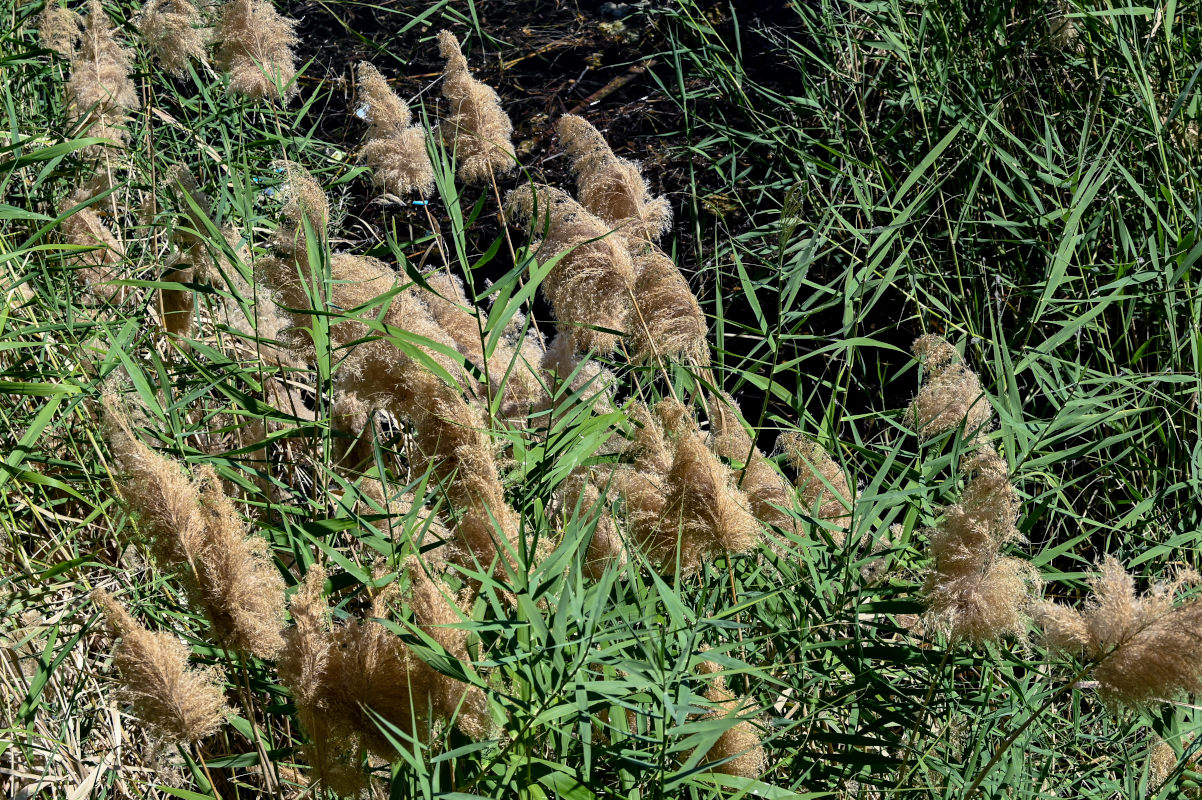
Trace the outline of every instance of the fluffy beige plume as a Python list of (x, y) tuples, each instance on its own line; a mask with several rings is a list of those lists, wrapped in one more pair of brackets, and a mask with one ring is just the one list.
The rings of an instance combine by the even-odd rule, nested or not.
[(151, 51), (166, 71), (178, 77), (187, 75), (189, 61), (205, 62), (207, 45), (211, 31), (204, 26), (200, 11), (190, 0), (147, 0), (142, 7), (134, 23), (144, 37)]
[(270, 559), (266, 541), (248, 534), (230, 499), (223, 492), (216, 474), (208, 467), (200, 469), (196, 480), (184, 475), (180, 464), (155, 452), (138, 440), (112, 400), (106, 401), (108, 434), (113, 452), (124, 480), (119, 483), (122, 499), (139, 517), (161, 559), (170, 565), (183, 567), (186, 586), (193, 601), (206, 613), (221, 644), (263, 658), (273, 657), (282, 644), (281, 631), (284, 614), (284, 584)]
[(706, 319), (695, 296), (683, 275), (670, 258), (653, 246), (632, 248), (635, 276), (634, 295), (637, 312), (629, 323), (637, 360), (651, 360), (656, 356), (690, 362), (699, 366), (709, 366), (709, 351)]
[(74, 11), (58, 4), (57, 0), (48, 0), (38, 22), (39, 41), (43, 47), (55, 51), (64, 58), (69, 59), (74, 55), (77, 45), (81, 39), (83, 22), (79, 15)]
[[(843, 529), (851, 524), (850, 508), (854, 497), (844, 472), (824, 448), (803, 435), (796, 433), (781, 434), (778, 445), (797, 474), (795, 483), (804, 509), (808, 512), (817, 511), (818, 518), (835, 523)], [(842, 544), (844, 537), (843, 530), (832, 530), (831, 534), (836, 543)]]
[(422, 197), (428, 196), (434, 189), (435, 178), (426, 143), (426, 131), (423, 126), (412, 124), (412, 115), (407, 104), (393, 92), (377, 69), (367, 61), (358, 66), (358, 88), (361, 101), (364, 105), (370, 126), (360, 154), (372, 171), (373, 182), (388, 192), (400, 195), (415, 194)]
[(612, 565), (621, 567), (629, 560), (626, 544), (609, 511), (610, 499), (607, 495), (603, 500), (601, 491), (611, 471), (604, 469), (593, 470), (587, 467), (575, 469), (558, 489), (556, 499), (557, 515), (562, 525), (574, 520), (581, 526), (593, 525), (593, 532), (587, 548), (583, 565), (584, 575), (596, 581)]
[(295, 31), (296, 22), (280, 16), (269, 0), (232, 0), (222, 7), (217, 38), (219, 43), (215, 53), (215, 62), (218, 68), (230, 74), (229, 93), (242, 95), (252, 100), (261, 100), (272, 95), (286, 100), (296, 93), (294, 48), (298, 41)]
[(1155, 585), (1142, 596), (1136, 594), (1133, 578), (1114, 557), (1106, 557), (1090, 583), (1094, 597), (1079, 611), (1051, 602), (1041, 603), (1036, 614), (1048, 643), (1057, 649), (1084, 654), (1093, 663), (1093, 675), (1105, 700), (1137, 708), (1172, 699), (1179, 694), (1202, 694), (1202, 604), (1195, 598), (1176, 605), (1176, 596), (1183, 586), (1199, 583), (1199, 575), (1192, 570), (1181, 571), (1169, 582)]
[(958, 428), (963, 423), (964, 436), (972, 438), (983, 432), (993, 411), (976, 374), (959, 362), (959, 354), (942, 336), (926, 335), (916, 340), (912, 348), (915, 355), (924, 361), (929, 376), (908, 410), (905, 417), (922, 439), (928, 439)]
[[(480, 331), (480, 323), (487, 318), (486, 312), (480, 320), (469, 309), (473, 308), (459, 279), (445, 271), (428, 273), (425, 278), (433, 293), (427, 293), (423, 297), (436, 323), (454, 342), (457, 350), (466, 357), (482, 376), (486, 373), (491, 386), (491, 395), (502, 393), (502, 413), (506, 416), (523, 416), (544, 403), (547, 393), (538, 369), (543, 357), (543, 347), (535, 329), (523, 336), (519, 319), (507, 326), (491, 357), (486, 358)], [(477, 395), (482, 400), (489, 396), (481, 390)]]
[(669, 573), (694, 573), (705, 560), (721, 555), (748, 551), (758, 543), (762, 530), (749, 509), (749, 498), (735, 486), (733, 473), (707, 446), (690, 413), (674, 400), (663, 400), (656, 406), (653, 419), (636, 406), (632, 410), (632, 419), (639, 427), (628, 453), (634, 457), (633, 467), (614, 473), (614, 485), (623, 496), (633, 537), (654, 565)]
[(785, 510), (794, 508), (792, 486), (755, 445), (744, 427), (738, 405), (729, 395), (710, 396), (710, 447), (718, 455), (735, 465), (737, 486), (748, 496), (752, 513), (763, 523), (789, 532), (800, 532), (797, 520)]
[(752, 779), (760, 779), (767, 765), (767, 755), (763, 746), (761, 732), (748, 713), (754, 707), (751, 698), (739, 698), (729, 690), (717, 664), (707, 661), (701, 665), (699, 671), (703, 674), (713, 675), (704, 696), (715, 708), (706, 718), (736, 717), (739, 721), (723, 732), (718, 739), (705, 754), (703, 763), (711, 763), (731, 759), (714, 765), (712, 771)]
[[(479, 739), (492, 727), (483, 693), (438, 673), (419, 659), (401, 639), (375, 620), (392, 618), (388, 602), (395, 593), (395, 585), (374, 597), (368, 620), (353, 619), (345, 625), (333, 626), (323, 591), (325, 572), (314, 566), (289, 606), (295, 625), (286, 633), (286, 644), (279, 662), (279, 675), (296, 700), (300, 722), (309, 737), (306, 753), (321, 782), (340, 794), (357, 794), (367, 783), (360, 766), (365, 751), (390, 760), (397, 755), (390, 740), (382, 734), (373, 713), (405, 732), (422, 740), (427, 739), (432, 721), (455, 716), (460, 730)], [(466, 631), (445, 627), (463, 620), (442, 586), (425, 574), (420, 564), (412, 558), (405, 566), (412, 585), (410, 601), (419, 625), (455, 657), (467, 660)]]
[(1024, 636), (1027, 621), (1025, 613), (1036, 574), (1029, 564), (1018, 559), (998, 555), (1002, 545), (1020, 537), (1015, 525), (1019, 508), (1017, 495), (1009, 479), (1007, 465), (992, 446), (981, 447), (962, 467), (970, 477), (959, 503), (946, 509), (937, 527), (927, 532), (934, 563), (926, 578), (924, 590), (931, 626), (946, 630), (952, 639), (979, 643), (997, 640), (1005, 635)]
[[(67, 120), (85, 127), (84, 136), (108, 138), (122, 147), (128, 142), (130, 113), (140, 107), (137, 90), (129, 74), (133, 60), (133, 52), (116, 41), (115, 30), (99, 0), (89, 0), (82, 41), (71, 62), (71, 73), (67, 85)], [(84, 150), (87, 155), (97, 156), (104, 152), (105, 145), (94, 145)]]
[(580, 393), (580, 402), (591, 403), (596, 413), (607, 413), (614, 409), (614, 396), (617, 380), (612, 372), (602, 367), (596, 360), (588, 359), (576, 350), (573, 335), (560, 331), (554, 338), (542, 357), (540, 366), (550, 385), (551, 394), (544, 390), (539, 394), (540, 402), (533, 407), (537, 410), (544, 410), (551, 407), (565, 391), (573, 394)]
[[(96, 210), (96, 205), (76, 210), (61, 223), (59, 233), (64, 243), (77, 247), (91, 248), (73, 253), (66, 257), (67, 262), (76, 268), (88, 292), (100, 301), (119, 302), (126, 296), (124, 287), (107, 285), (119, 277), (119, 267), (125, 255), (124, 247), (102, 221)], [(78, 204), (79, 200), (72, 196), (60, 206), (60, 213), (65, 213)]]
[(510, 192), (505, 202), (511, 219), (530, 221), (536, 235), (544, 236), (537, 249), (538, 260), (544, 263), (555, 256), (562, 256), (542, 283), (542, 291), (552, 306), (560, 331), (569, 335), (576, 350), (609, 353), (616, 348), (618, 335), (599, 328), (623, 332), (630, 326), (635, 269), (630, 256), (619, 237), (610, 233), (610, 229), (565, 193), (552, 187), (524, 185)]
[(450, 103), (450, 113), (441, 123), (440, 132), (445, 144), (454, 151), (460, 179), (467, 183), (485, 183), (513, 170), (516, 164), (512, 143), (513, 125), (502, 108), (497, 93), (491, 88), (472, 77), (458, 40), (447, 30), (438, 33), (440, 54), (446, 61), (441, 95)]
[(97, 589), (91, 597), (104, 611), (110, 630), (121, 639), (113, 651), (113, 661), (119, 672), (123, 696), (132, 705), (134, 714), (155, 736), (165, 742), (183, 745), (195, 742), (216, 732), (223, 721), (227, 710), (216, 671), (212, 669), (193, 669), (188, 666), (189, 650), (176, 638), (165, 632), (153, 633), (140, 626), (108, 592)]
[(620, 229), (623, 234), (633, 240), (657, 241), (671, 225), (671, 208), (664, 197), (651, 198), (647, 183), (634, 162), (616, 156), (598, 130), (582, 117), (570, 114), (562, 117), (557, 124), (557, 130), (572, 162), (572, 169), (577, 181), (577, 196), (584, 207), (611, 227)]

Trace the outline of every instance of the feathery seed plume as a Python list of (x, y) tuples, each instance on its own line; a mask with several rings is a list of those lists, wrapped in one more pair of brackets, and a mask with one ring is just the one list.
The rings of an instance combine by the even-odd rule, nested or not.
[(713, 662), (703, 662), (700, 668), (701, 674), (711, 674), (710, 684), (703, 696), (715, 705), (714, 710), (706, 716), (710, 718), (734, 717), (739, 720), (724, 732), (705, 754), (704, 763), (723, 762), (715, 764), (712, 771), (752, 779), (760, 779), (767, 765), (767, 758), (759, 729), (748, 715), (748, 710), (753, 704), (750, 698), (739, 698), (728, 689), (718, 666)]
[(490, 87), (472, 77), (458, 40), (448, 30), (438, 33), (440, 54), (446, 61), (441, 95), (449, 101), (451, 112), (443, 121), (440, 130), (443, 140), (455, 153), (459, 178), (469, 184), (487, 182), (514, 169), (516, 162), (511, 141), (513, 130), (512, 122), (502, 108), (497, 93)]
[(222, 7), (215, 62), (218, 68), (230, 74), (229, 93), (242, 95), (252, 100), (261, 100), (270, 96), (277, 96), (284, 101), (296, 93), (294, 48), (298, 41), (295, 31), (296, 22), (281, 16), (269, 0), (231, 0)]
[(178, 77), (187, 75), (189, 61), (205, 62), (207, 42), (210, 32), (204, 25), (199, 9), (189, 0), (147, 0), (142, 7), (135, 23), (153, 53), (166, 71)]
[(230, 499), (224, 493), (212, 467), (201, 468), (196, 479), (185, 476), (179, 464), (151, 450), (134, 436), (128, 421), (111, 401), (106, 401), (108, 433), (113, 452), (125, 480), (120, 485), (122, 499), (141, 518), (158, 556), (168, 563), (185, 567), (184, 578), (191, 598), (206, 613), (220, 642), (242, 652), (270, 659), (280, 649), (284, 609), (284, 585), (270, 560), (266, 541), (248, 535)]
[(407, 104), (394, 93), (378, 70), (368, 62), (362, 62), (359, 66), (358, 86), (360, 97), (366, 108), (369, 128), (360, 154), (372, 171), (373, 182), (388, 192), (400, 195), (415, 194), (424, 198), (434, 190), (435, 177), (426, 144), (426, 131), (423, 126), (412, 124), (412, 115)]
[[(88, 136), (111, 139), (121, 148), (127, 143), (129, 132), (127, 128), (131, 112), (140, 106), (136, 88), (129, 75), (134, 53), (115, 39), (115, 30), (99, 0), (89, 0), (82, 41), (71, 62), (71, 73), (67, 85), (67, 119), (73, 123), (82, 123)], [(86, 155), (97, 156), (104, 152), (105, 145), (94, 145), (84, 150)]]
[[(832, 522), (845, 529), (851, 522), (850, 506), (854, 496), (844, 472), (825, 449), (800, 433), (785, 433), (779, 438), (778, 445), (797, 474), (795, 484), (799, 491), (801, 501), (807, 513), (816, 510), (818, 518)], [(842, 544), (844, 537), (843, 530), (835, 530), (830, 533), (837, 544)]]
[(1202, 604), (1195, 598), (1175, 605), (1176, 596), (1183, 586), (1200, 582), (1198, 573), (1184, 569), (1168, 582), (1155, 585), (1142, 596), (1136, 594), (1133, 578), (1114, 557), (1106, 557), (1090, 582), (1094, 597), (1080, 611), (1049, 601), (1038, 605), (1037, 616), (1047, 642), (1056, 649), (1084, 654), (1093, 663), (1093, 676), (1104, 700), (1138, 708), (1170, 699), (1182, 694), (1202, 694)]
[(992, 446), (984, 445), (964, 463), (963, 469), (970, 476), (959, 503), (946, 509), (937, 527), (927, 532), (934, 561), (923, 587), (929, 616), (934, 626), (945, 629), (952, 639), (981, 643), (997, 640), (1007, 633), (1022, 637), (1026, 624), (1025, 609), (1035, 574), (1030, 565), (1018, 559), (999, 555), (1001, 546), (1020, 537), (1015, 525), (1018, 514), (1018, 498), (1009, 478), (1007, 465)]
[(601, 328), (622, 332), (628, 328), (631, 311), (631, 295), (635, 274), (630, 256), (616, 235), (610, 235), (610, 229), (565, 193), (552, 187), (524, 185), (511, 191), (505, 202), (512, 220), (530, 220), (536, 233), (544, 236), (536, 252), (541, 263), (563, 254), (542, 284), (542, 291), (551, 304), (561, 331), (569, 335), (576, 350), (585, 351), (591, 349), (603, 354), (612, 352), (617, 344), (617, 335)]
[(55, 0), (47, 0), (46, 6), (39, 18), (38, 29), (40, 43), (45, 48), (55, 51), (64, 58), (69, 59), (74, 55), (77, 45), (81, 38), (83, 21), (76, 12), (61, 5)]
[(667, 358), (688, 361), (700, 366), (709, 366), (709, 352), (706, 321), (697, 299), (683, 275), (670, 258), (652, 245), (633, 248), (633, 265), (635, 274), (634, 295), (637, 313), (629, 323), (637, 360), (650, 360), (656, 355)]
[[(95, 298), (108, 302), (120, 302), (125, 296), (125, 287), (106, 285), (119, 277), (118, 268), (125, 254), (124, 248), (100, 218), (93, 206), (76, 210), (61, 223), (59, 233), (66, 244), (93, 249), (73, 253), (67, 257), (68, 262), (76, 266), (86, 288)], [(60, 213), (65, 213), (79, 203), (74, 196), (60, 205)]]
[(216, 732), (223, 721), (227, 710), (216, 672), (212, 669), (193, 669), (188, 666), (188, 650), (180, 641), (166, 632), (152, 633), (140, 625), (107, 591), (97, 589), (91, 597), (103, 610), (112, 633), (121, 639), (113, 651), (113, 661), (120, 674), (122, 693), (131, 704), (135, 715), (161, 741), (183, 745), (195, 742)]
[(671, 208), (664, 197), (651, 198), (647, 183), (634, 162), (616, 156), (602, 135), (591, 123), (579, 116), (569, 114), (562, 117), (556, 125), (561, 139), (572, 161), (572, 169), (577, 181), (577, 197), (587, 210), (632, 240), (657, 241), (671, 224)]
[(783, 509), (790, 509), (794, 506), (792, 486), (755, 445), (751, 437), (744, 428), (738, 405), (728, 394), (710, 397), (711, 449), (718, 455), (736, 465), (736, 484), (748, 496), (752, 513), (763, 523), (787, 531), (798, 532), (797, 520)]
[(618, 566), (625, 565), (629, 558), (625, 542), (608, 510), (609, 497), (603, 499), (598, 483), (604, 480), (605, 471), (601, 470), (596, 475), (586, 466), (575, 470), (561, 486), (558, 492), (557, 502), (561, 524), (574, 519), (583, 526), (593, 525), (594, 529), (586, 552), (583, 567), (585, 576), (597, 581), (611, 564)]
[(951, 345), (940, 336), (924, 335), (914, 342), (913, 351), (917, 357), (925, 359), (928, 377), (906, 414), (906, 418), (922, 439), (928, 439), (958, 428), (962, 423), (965, 437), (975, 437), (981, 433), (992, 414), (992, 409), (976, 374), (959, 362), (959, 356)]

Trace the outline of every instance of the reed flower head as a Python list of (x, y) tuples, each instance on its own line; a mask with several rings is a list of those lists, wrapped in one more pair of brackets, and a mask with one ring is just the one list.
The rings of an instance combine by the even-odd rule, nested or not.
[[(108, 285), (119, 277), (119, 267), (125, 255), (124, 247), (103, 222), (93, 206), (76, 210), (61, 223), (59, 233), (66, 244), (89, 249), (79, 251), (68, 256), (66, 260), (76, 268), (88, 292), (98, 299), (107, 302), (120, 302), (125, 296), (124, 287)], [(60, 207), (60, 212), (66, 212), (77, 204), (76, 198), (69, 198)]]
[[(795, 482), (802, 503), (807, 511), (817, 511), (818, 518), (833, 522), (844, 528), (851, 524), (850, 508), (854, 498), (854, 494), (842, 469), (824, 448), (804, 435), (797, 433), (786, 433), (780, 437), (778, 445), (797, 474)], [(842, 531), (831, 531), (836, 543), (842, 543), (844, 537)]]
[(187, 75), (189, 61), (205, 62), (207, 44), (210, 32), (204, 25), (199, 9), (189, 0), (147, 0), (142, 7), (135, 24), (144, 37), (151, 51), (167, 72), (179, 77)]
[(533, 187), (525, 185), (510, 192), (505, 203), (512, 219), (532, 221), (535, 233), (544, 235), (536, 253), (541, 262), (562, 255), (542, 284), (542, 291), (551, 304), (561, 331), (569, 336), (576, 351), (596, 350), (601, 353), (612, 352), (617, 344), (617, 333), (627, 329), (632, 308), (631, 295), (635, 274), (630, 256), (618, 237), (611, 235), (608, 227), (562, 191), (546, 186)]
[(194, 602), (205, 612), (219, 641), (239, 651), (266, 658), (273, 657), (283, 644), (281, 634), (284, 612), (284, 585), (269, 557), (266, 541), (249, 535), (212, 468), (202, 468), (195, 480), (185, 476), (179, 464), (151, 450), (135, 438), (127, 420), (110, 400), (108, 407), (109, 439), (119, 467), (126, 479), (121, 485), (122, 500), (139, 516), (151, 537), (156, 553), (171, 566), (183, 567), (185, 583)]
[(47, 0), (45, 7), (39, 18), (38, 29), (40, 43), (43, 47), (54, 51), (64, 58), (71, 59), (81, 38), (83, 21), (76, 12), (61, 5), (55, 0)]
[[(82, 41), (71, 62), (71, 74), (67, 84), (67, 119), (73, 123), (80, 123), (87, 129), (85, 135), (110, 139), (123, 147), (128, 141), (130, 113), (140, 106), (137, 90), (129, 74), (133, 60), (133, 51), (117, 42), (114, 29), (100, 0), (89, 0)], [(87, 155), (98, 156), (104, 151), (104, 144), (86, 148)]]
[(513, 125), (502, 108), (497, 93), (471, 75), (457, 39), (447, 30), (438, 33), (440, 54), (446, 61), (442, 89), (443, 97), (450, 103), (450, 114), (443, 120), (440, 130), (443, 140), (455, 153), (459, 178), (467, 183), (484, 183), (513, 170), (516, 164), (512, 143)]
[(230, 74), (229, 92), (257, 101), (273, 95), (285, 101), (296, 92), (294, 48), (298, 41), (295, 31), (296, 23), (281, 16), (269, 0), (231, 0), (222, 7), (215, 62), (218, 68)]
[(426, 130), (422, 125), (412, 125), (412, 115), (407, 104), (394, 93), (378, 70), (369, 62), (362, 62), (358, 69), (358, 85), (360, 100), (364, 105), (369, 127), (360, 155), (372, 170), (373, 182), (387, 191), (400, 195), (415, 194), (424, 198), (433, 191), (435, 178), (426, 143)]
[(752, 779), (760, 779), (767, 765), (767, 755), (763, 745), (761, 732), (753, 720), (754, 704), (750, 698), (740, 698), (729, 690), (717, 664), (707, 661), (702, 664), (701, 673), (712, 675), (704, 697), (715, 706), (708, 718), (736, 717), (738, 721), (725, 730), (705, 754), (703, 763), (715, 763), (711, 770), (719, 773)]
[(671, 209), (664, 197), (652, 198), (647, 183), (634, 162), (616, 156), (602, 135), (591, 123), (579, 116), (569, 114), (562, 117), (557, 124), (561, 140), (572, 161), (572, 168), (577, 180), (577, 197), (587, 210), (632, 240), (657, 241), (671, 225)]
[(753, 515), (763, 523), (783, 530), (797, 532), (796, 519), (786, 511), (794, 506), (792, 486), (755, 445), (752, 438), (744, 427), (738, 405), (729, 395), (710, 395), (710, 423), (711, 427), (710, 446), (715, 453), (732, 464), (736, 471), (736, 483), (748, 497)]
[(934, 563), (927, 576), (924, 589), (929, 616), (935, 627), (946, 629), (953, 640), (966, 640), (978, 643), (993, 641), (1007, 634), (1022, 636), (1027, 624), (1025, 613), (1035, 574), (1029, 564), (1018, 559), (999, 556), (1000, 547), (1020, 537), (1015, 525), (1018, 514), (1018, 498), (1009, 478), (1007, 465), (994, 448), (986, 444), (963, 464), (969, 480), (958, 503), (946, 509), (937, 527), (928, 533)]
[(1093, 676), (1098, 682), (1101, 695), (1110, 702), (1137, 707), (1170, 700), (1180, 694), (1202, 694), (1202, 605), (1196, 598), (1177, 604), (1176, 596), (1183, 586), (1199, 582), (1199, 575), (1192, 570), (1182, 570), (1169, 582), (1158, 584), (1141, 596), (1136, 593), (1133, 578), (1114, 557), (1104, 558), (1090, 584), (1094, 595), (1081, 611), (1047, 601), (1038, 606), (1037, 617), (1049, 645), (1060, 650), (1082, 653), (1093, 663)]
[(966, 437), (976, 437), (983, 431), (992, 414), (992, 409), (976, 374), (959, 362), (959, 357), (954, 348), (940, 336), (925, 335), (914, 342), (913, 351), (917, 357), (924, 359), (929, 376), (907, 412), (906, 418), (922, 439), (929, 439), (962, 426)]
[(706, 366), (710, 363), (706, 320), (695, 295), (674, 262), (662, 252), (651, 246), (641, 246), (633, 249), (635, 316), (629, 323), (637, 360), (651, 360), (657, 356)]
[(153, 633), (143, 627), (105, 590), (96, 590), (91, 597), (104, 611), (110, 630), (121, 639), (113, 651), (113, 661), (120, 674), (122, 693), (133, 708), (134, 715), (158, 738), (165, 742), (184, 745), (197, 741), (216, 732), (223, 721), (227, 710), (216, 672), (212, 669), (193, 669), (188, 666), (188, 650), (176, 638), (165, 632)]

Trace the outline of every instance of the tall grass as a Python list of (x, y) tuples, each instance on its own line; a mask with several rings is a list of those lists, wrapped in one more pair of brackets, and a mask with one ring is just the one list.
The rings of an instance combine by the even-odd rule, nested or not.
[[(1, 782), (22, 797), (276, 797), (329, 794), (313, 753), (315, 719), (275, 661), (229, 643), (179, 564), (147, 548), (148, 518), (101, 421), (100, 398), (117, 393), (136, 412), (132, 433), (189, 476), (215, 475), (224, 501), (265, 549), (301, 620), (300, 596), (328, 602), (336, 642), (412, 654), (415, 675), (483, 696), (487, 731), (465, 724), (467, 700), (420, 727), (390, 712), (381, 693), (353, 706), (371, 793), (400, 797), (966, 797), (1173, 796), (1195, 789), (1196, 711), (1185, 696), (1157, 697), (1137, 710), (1102, 702), (1091, 661), (1047, 650), (1036, 627), (980, 644), (951, 639), (926, 607), (932, 532), (967, 489), (959, 470), (979, 444), (960, 429), (920, 439), (905, 412), (930, 373), (908, 351), (920, 334), (944, 335), (979, 377), (990, 414), (980, 436), (1000, 457), (1019, 499), (1018, 533), (1000, 551), (1029, 562), (1050, 600), (1085, 603), (1095, 563), (1113, 555), (1146, 587), (1198, 562), (1200, 445), (1197, 82), (1202, 43), (1198, 4), (948, 3), (791, 3), (771, 10), (677, 0), (623, 19), (639, 35), (645, 85), (672, 103), (660, 174), (646, 166), (653, 196), (666, 188), (676, 221), (659, 245), (695, 291), (709, 327), (709, 353), (680, 345), (669, 358), (649, 331), (624, 339), (576, 324), (571, 300), (539, 293), (593, 254), (628, 245), (605, 225), (559, 251), (535, 187), (530, 225), (512, 224), (503, 192), (548, 183), (572, 190), (563, 163), (526, 157), (522, 139), (538, 126), (517, 117), (512, 176), (499, 161), (458, 182), (455, 137), (427, 140), (434, 190), (427, 200), (385, 195), (353, 155), (368, 128), (347, 95), (356, 75), (325, 72), (333, 52), (297, 59), (297, 76), (262, 85), (262, 103), (226, 92), (227, 79), (193, 59), (178, 79), (152, 58), (124, 2), (104, 9), (134, 50), (138, 100), (122, 150), (71, 123), (62, 89), (68, 62), (37, 43), (37, 5), (7, 7), (0, 163), (0, 418), (6, 442), (0, 474), (3, 602)], [(187, 645), (191, 669), (217, 675), (230, 716), (196, 744), (170, 745), (116, 688), (111, 632), (88, 594), (104, 588), (145, 628)], [(641, 548), (633, 473), (680, 485), (667, 504), (681, 520), (706, 480), (739, 497), (784, 476), (784, 492), (755, 512), (772, 523), (748, 552), (717, 545), (685, 570), (681, 546)], [(389, 35), (412, 37), (415, 62), (440, 64), (434, 32), (446, 24), (460, 37), (471, 70), (530, 56), (512, 36), (489, 30), (493, 4), (446, 2), (385, 11)], [(463, 397), (476, 422), (437, 434), (401, 404), (345, 392), (378, 376), (353, 360), (370, 347), (437, 377), (424, 398)], [(457, 112), (404, 62), (363, 51), (427, 126)], [(617, 342), (615, 352), (539, 367), (519, 343), (556, 331), (568, 340)], [(488, 443), (503, 497), (480, 502), (456, 443), (468, 427)], [(460, 339), (439, 340), (393, 309), (440, 286)], [(695, 463), (655, 469), (645, 449), (658, 424), (700, 448)], [(472, 517), (495, 538), (496, 559), (462, 547), (444, 568), (439, 544)], [(115, 236), (121, 252), (67, 237), (70, 213), (84, 203)], [(327, 192), (330, 226), (285, 194), (298, 164)], [(268, 256), (305, 270), (283, 310), (262, 274)], [(422, 616), (415, 563), (464, 607)], [(349, 254), (385, 261), (384, 286), (340, 279)], [(166, 333), (161, 297), (185, 298), (194, 324)], [(172, 167), (192, 169), (208, 200), (185, 189)], [(506, 403), (525, 376), (536, 403)], [(349, 30), (361, 8), (328, 4)], [(596, 560), (605, 535), (625, 545)], [(281, 330), (281, 311), (304, 331)], [(348, 673), (343, 691), (372, 674)]]

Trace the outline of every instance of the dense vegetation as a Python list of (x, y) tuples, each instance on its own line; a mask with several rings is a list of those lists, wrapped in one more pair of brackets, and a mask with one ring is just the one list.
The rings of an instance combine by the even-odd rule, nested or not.
[(1197, 791), (1194, 693), (1202, 688), (1202, 608), (1194, 599), (1202, 516), (1202, 300), (1199, 296), (1199, 130), (1202, 23), (1197, 2), (845, 2), (588, 4), (478, 0), (372, 4), (156, 1), (91, 3), (53, 12), (39, 2), (5, 5), (0, 163), (0, 584), (2, 591), (0, 787), (14, 797), (716, 797), (1176, 797)]

